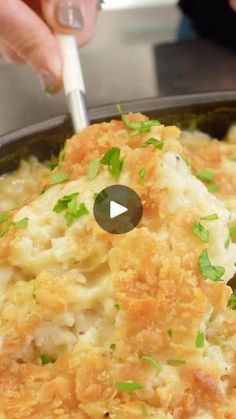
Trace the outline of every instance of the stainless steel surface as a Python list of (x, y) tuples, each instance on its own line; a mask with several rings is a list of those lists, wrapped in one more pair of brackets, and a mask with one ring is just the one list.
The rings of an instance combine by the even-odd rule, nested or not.
[[(174, 40), (179, 20), (179, 11), (173, 6), (160, 6), (158, 7), (144, 7), (137, 9), (113, 10), (100, 12), (95, 36), (90, 44), (81, 50), (81, 58), (87, 94), (87, 102), (89, 107), (101, 105), (108, 103), (136, 99), (144, 97), (152, 97), (158, 94), (158, 88), (156, 81), (154, 60), (152, 52), (152, 45), (159, 42)], [(42, 90), (34, 72), (26, 66), (18, 66), (4, 63), (3, 59), (0, 63), (0, 134), (55, 116), (66, 111), (64, 95), (62, 94), (54, 98), (48, 98)]]
[[(236, 89), (235, 71), (232, 77), (235, 59), (230, 52), (217, 53), (217, 61), (214, 55), (206, 52), (199, 62), (197, 55), (198, 48), (193, 43), (191, 48), (193, 59), (188, 61), (188, 56), (182, 57), (182, 68), (180, 64), (181, 58), (177, 49), (173, 52), (172, 46), (162, 46), (163, 43), (172, 43), (176, 40), (181, 15), (177, 7), (169, 2), (159, 0), (156, 6), (104, 11), (100, 13), (96, 33), (91, 43), (81, 50), (81, 58), (87, 94), (87, 103), (89, 108), (107, 104), (154, 97), (167, 94), (171, 95), (196, 92), (206, 90)], [(41, 121), (66, 112), (65, 100), (63, 94), (53, 98), (48, 98), (42, 90), (34, 72), (26, 66), (16, 66), (2, 62), (0, 64), (0, 135), (18, 128)], [(204, 83), (200, 82), (204, 76)]]

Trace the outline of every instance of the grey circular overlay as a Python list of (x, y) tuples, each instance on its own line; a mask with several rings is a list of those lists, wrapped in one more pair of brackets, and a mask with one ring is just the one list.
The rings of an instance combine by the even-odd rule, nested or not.
[(127, 233), (134, 229), (139, 223), (142, 217), (143, 212), (143, 208), (141, 200), (137, 193), (129, 187), (122, 185), (113, 185), (104, 189), (96, 196), (93, 209), (94, 217), (100, 227), (107, 232), (114, 234), (122, 234)]

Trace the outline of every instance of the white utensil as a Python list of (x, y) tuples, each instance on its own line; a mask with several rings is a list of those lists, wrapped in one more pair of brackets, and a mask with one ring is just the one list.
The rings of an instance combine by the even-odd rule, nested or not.
[(74, 35), (57, 34), (57, 38), (59, 43), (63, 61), (63, 81), (65, 94), (69, 110), (72, 120), (75, 132), (77, 133), (89, 125), (88, 115), (86, 103), (85, 87), (83, 77), (79, 53), (75, 37)]

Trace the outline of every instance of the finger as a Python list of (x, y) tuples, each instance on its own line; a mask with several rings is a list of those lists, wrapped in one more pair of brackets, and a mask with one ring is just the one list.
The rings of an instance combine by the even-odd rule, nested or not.
[(24, 60), (8, 45), (4, 42), (2, 41), (0, 44), (0, 52), (6, 61), (11, 63), (20, 64), (24, 62)]
[(229, 0), (230, 5), (232, 9), (236, 12), (236, 0)]
[(48, 90), (54, 90), (58, 89), (61, 82), (61, 73), (62, 65), (58, 46), (55, 38), (45, 23), (25, 4), (19, 0), (9, 0), (1, 4), (0, 23), (1, 30), (0, 33), (0, 42), (3, 41), (9, 45), (23, 60), (31, 64), (40, 74)]
[(93, 34), (95, 26), (98, 8), (98, 0), (41, 0), (42, 10), (45, 18), (49, 25), (55, 32), (64, 33), (71, 33), (76, 35), (79, 45), (83, 45), (89, 41)]

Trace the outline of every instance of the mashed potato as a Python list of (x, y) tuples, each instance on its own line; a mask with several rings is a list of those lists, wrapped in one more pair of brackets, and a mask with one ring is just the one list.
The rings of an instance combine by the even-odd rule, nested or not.
[[(177, 128), (150, 123), (142, 114), (130, 114), (125, 120), (93, 125), (71, 139), (66, 144), (63, 158), (52, 172), (35, 163), (42, 176), (35, 176), (35, 187), (14, 202), (15, 181), (21, 178), (22, 166), (16, 174), (6, 175), (2, 181), (2, 203), (7, 190), (0, 220), (0, 418), (21, 419), (71, 419), (104, 418), (123, 419), (148, 417), (158, 419), (187, 419), (234, 418), (236, 409), (235, 379), (236, 375), (236, 312), (229, 307), (228, 302), (232, 292), (227, 283), (235, 274), (236, 246), (229, 237), (233, 206), (227, 205), (228, 193), (221, 177), (216, 174), (221, 171), (212, 148), (209, 155), (205, 147), (215, 147), (220, 159), (236, 155), (236, 146), (200, 139), (198, 155), (194, 143), (183, 137)], [(144, 216), (136, 229), (124, 235), (112, 235), (102, 230), (93, 219), (93, 205), (96, 194), (106, 187), (116, 183), (127, 185), (135, 190), (143, 201)], [(101, 164), (101, 160), (113, 147), (120, 151), (109, 164)], [(215, 195), (207, 190), (216, 182), (220, 188)], [(234, 162), (230, 159), (228, 167), (234, 177)], [(25, 170), (29, 172), (32, 163), (23, 163)], [(192, 170), (186, 159), (191, 160)]]

